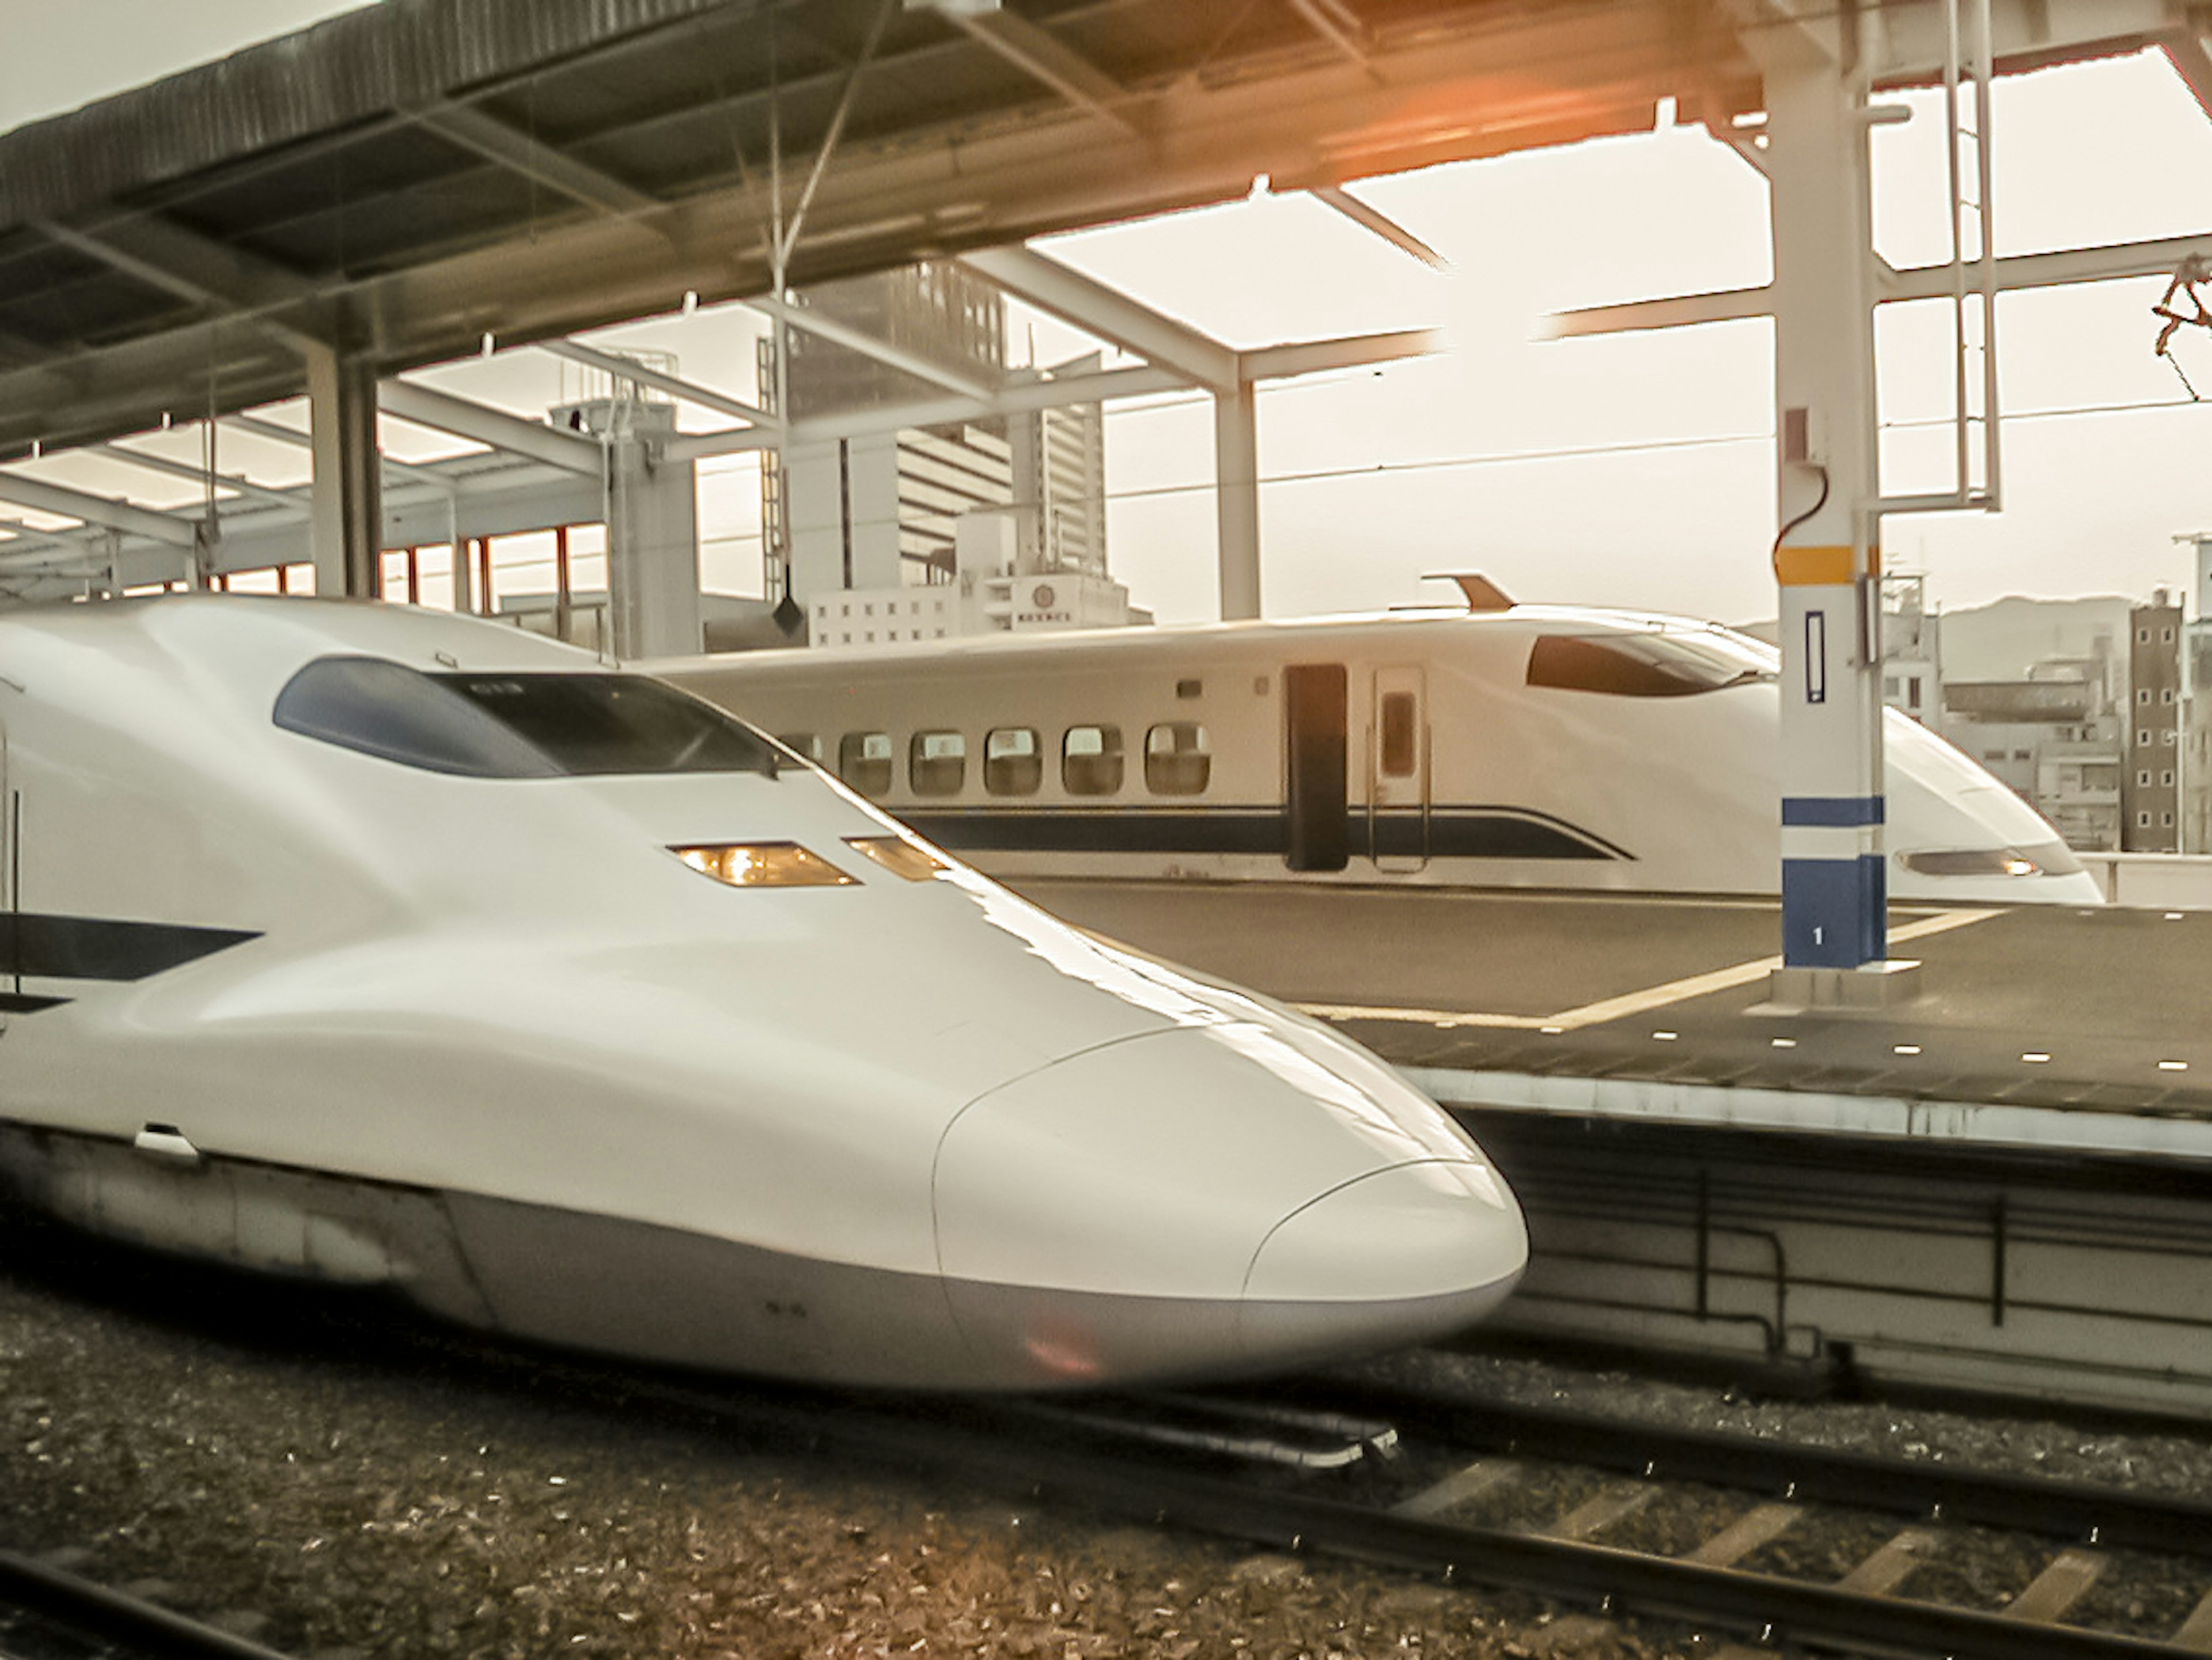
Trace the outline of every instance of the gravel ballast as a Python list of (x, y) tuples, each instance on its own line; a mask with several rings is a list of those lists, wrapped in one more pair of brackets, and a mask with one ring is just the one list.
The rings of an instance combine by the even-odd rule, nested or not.
[(728, 1432), (532, 1387), (529, 1365), (441, 1361), (426, 1323), (356, 1299), (203, 1273), (41, 1228), (0, 1229), (0, 1547), (129, 1590), (290, 1653), (332, 1660), (383, 1655), (783, 1657), (1148, 1655), (1168, 1660), (1370, 1660), (1383, 1655), (1687, 1654), (1688, 1646), (1516, 1598), (1449, 1590), (1352, 1565), (1273, 1556), (848, 1462), (798, 1448), (744, 1444)]
[[(544, 1381), (532, 1357), (444, 1343), (440, 1328), (377, 1302), (203, 1272), (42, 1227), (0, 1227), (0, 1545), (149, 1597), (290, 1653), (334, 1660), (386, 1655), (780, 1657), (927, 1655), (1373, 1660), (1377, 1656), (1683, 1655), (1698, 1652), (1688, 1634), (1338, 1563), (1275, 1556), (793, 1447), (763, 1444), (653, 1408), (610, 1405)], [(2212, 1439), (2181, 1433), (2087, 1432), (2058, 1420), (1751, 1400), (1731, 1391), (1527, 1360), (1421, 1352), (1362, 1371), (1479, 1401), (1513, 1401), (1887, 1454), (2185, 1493), (2212, 1487)], [(1525, 1494), (1494, 1503), (1523, 1524), (1542, 1525)], [(1978, 1601), (2012, 1590), (2023, 1570), (2010, 1565)], [(1666, 1526), (1661, 1505), (1630, 1530)]]

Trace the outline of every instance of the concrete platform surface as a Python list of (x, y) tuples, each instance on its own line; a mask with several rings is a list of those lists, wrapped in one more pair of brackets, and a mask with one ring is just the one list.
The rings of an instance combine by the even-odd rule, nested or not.
[(1123, 883), (1036, 879), (1018, 885), (1046, 908), (1093, 931), (1240, 982), (1322, 1015), (1428, 1084), (1440, 1073), (1551, 1080), (1510, 1105), (1596, 1098), (1592, 1091), (1561, 1090), (1569, 1079), (1674, 1087), (1633, 1091), (1649, 1111), (1726, 1090), (1737, 1106), (1766, 1091), (1835, 1098), (2058, 1110), (2207, 1127), (2204, 1152), (2212, 1155), (2212, 913), (2118, 909), (1893, 909), (1891, 955), (1922, 960), (1921, 996), (1881, 1011), (1783, 1012), (1766, 1000), (1781, 929), (1774, 903), (1214, 884)]

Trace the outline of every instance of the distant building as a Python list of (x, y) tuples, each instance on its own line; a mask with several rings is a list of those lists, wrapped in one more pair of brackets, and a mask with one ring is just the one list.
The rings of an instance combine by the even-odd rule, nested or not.
[(1942, 685), (1941, 616), (1925, 609), (1924, 575), (1911, 574), (1881, 578), (1884, 702), (1925, 725), (1937, 725), (1942, 706)]
[(2126, 761), (2122, 780), (2122, 849), (2130, 852), (2179, 852), (2181, 848), (2184, 688), (2182, 648), (2183, 611), (2161, 587), (2150, 605), (2134, 607), (2130, 613), (2129, 695), (2125, 708)]
[(1903, 640), (1899, 694), (1917, 678), (1934, 690), (1923, 693), (1924, 721), (2011, 787), (2052, 823), (2069, 846), (2084, 850), (2118, 850), (2122, 840), (2121, 776), (2124, 760), (2121, 706), (2126, 696), (2126, 666), (2116, 646), (2127, 610), (2125, 600), (2037, 601), (2015, 598), (1943, 617), (1919, 615), (1917, 579), (1902, 579), (1895, 593), (1886, 584), (1885, 646)]
[[(770, 594), (789, 592), (815, 646), (887, 648), (983, 632), (1115, 625), (1147, 620), (1107, 573), (1103, 410), (1095, 403), (791, 447), (763, 467), (763, 504)], [(981, 385), (1036, 380), (1043, 372), (1004, 365), (1005, 306), (997, 291), (953, 264), (927, 264), (813, 289), (802, 296), (806, 307)], [(794, 329), (782, 378), (793, 416), (801, 420), (863, 409), (943, 402), (944, 389), (822, 337)], [(761, 386), (771, 405), (779, 376), (773, 338), (761, 342)], [(1099, 367), (1096, 353), (1050, 372), (1080, 374)]]

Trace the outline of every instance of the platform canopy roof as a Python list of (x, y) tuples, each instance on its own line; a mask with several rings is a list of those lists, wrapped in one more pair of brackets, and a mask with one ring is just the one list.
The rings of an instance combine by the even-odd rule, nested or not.
[(1659, 96), (1723, 113), (1757, 103), (1757, 77), (1709, 0), (1027, 0), (980, 11), (896, 0), (391, 0), (0, 138), (0, 459), (41, 439), (49, 448), (268, 401), (301, 390), (303, 341), (368, 352), (387, 373), (472, 352), (488, 332), (502, 346), (770, 289), (780, 192), (785, 228), (805, 205), (787, 268), (796, 283), (1247, 194), (1258, 173), (1291, 187), (1650, 125)]
[[(771, 289), (780, 242), (799, 284), (1115, 220), (1243, 197), (1262, 173), (1279, 189), (1328, 186), (1383, 172), (1649, 127), (1660, 98), (1719, 131), (1759, 104), (1756, 33), (1802, 27), (1787, 0), (388, 0), (0, 138), (0, 459), (272, 401), (302, 390), (306, 355), (326, 347), (365, 356), (386, 373), (629, 319)], [(2090, 8), (2117, 46), (2137, 44), (2179, 15), (2171, 0), (2118, 0)], [(2021, 0), (2021, 29), (2050, 36), (2054, 6)], [(1933, 0), (1896, 0), (1892, 9), (1923, 36)]]

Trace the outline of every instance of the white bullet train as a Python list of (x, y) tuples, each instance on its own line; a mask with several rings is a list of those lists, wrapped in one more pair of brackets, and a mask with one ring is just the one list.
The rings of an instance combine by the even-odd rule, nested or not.
[[(991, 636), (883, 649), (822, 648), (721, 655), (640, 666), (780, 735), (918, 830), (995, 875), (1262, 879), (1770, 895), (1779, 891), (1777, 653), (1741, 632), (1682, 617), (1504, 603), (1353, 618)], [(1887, 891), (1908, 902), (2101, 904), (2101, 894), (2051, 824), (1980, 766), (1916, 722), (1893, 711), (1886, 726)], [(885, 616), (848, 625), (885, 634), (908, 620)]]
[(1474, 1322), (1507, 1295), (1526, 1261), (1522, 1219), (1481, 1151), (1444, 1115), (1364, 1051), (1278, 1005), (1091, 940), (932, 848), (755, 731), (670, 688), (498, 624), (376, 605), (204, 595), (64, 606), (0, 615), (4, 914), (0, 914), (0, 1194), (104, 1235), (279, 1273), (396, 1288), (444, 1316), (530, 1339), (679, 1364), (853, 1385), (988, 1390), (1111, 1385), (1250, 1373), (1423, 1340)]

